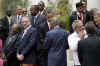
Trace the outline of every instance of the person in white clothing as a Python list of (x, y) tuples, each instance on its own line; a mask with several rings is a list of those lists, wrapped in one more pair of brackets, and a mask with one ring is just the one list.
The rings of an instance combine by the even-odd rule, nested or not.
[(77, 45), (79, 40), (80, 40), (85, 37), (86, 34), (84, 28), (83, 23), (79, 20), (75, 20), (72, 25), (74, 32), (73, 33), (69, 35), (68, 40), (69, 46), (72, 51), (73, 55), (74, 62), (74, 66), (80, 66), (80, 63), (78, 57), (77, 50), (77, 46), (79, 45)]

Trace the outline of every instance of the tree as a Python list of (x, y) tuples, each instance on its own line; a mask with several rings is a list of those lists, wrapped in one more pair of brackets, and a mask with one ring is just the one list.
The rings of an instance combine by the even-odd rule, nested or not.
[(19, 5), (25, 7), (28, 5), (28, 0), (2, 0), (4, 4), (1, 5), (3, 5), (3, 9), (5, 13), (6, 9), (11, 8), (12, 8), (13, 12), (14, 15), (16, 11), (16, 6)]
[(71, 12), (71, 8), (70, 10), (71, 6), (69, 4), (68, 0), (59, 0), (57, 6), (58, 13), (61, 15), (57, 16), (64, 24), (64, 28), (67, 29), (69, 29), (69, 17)]

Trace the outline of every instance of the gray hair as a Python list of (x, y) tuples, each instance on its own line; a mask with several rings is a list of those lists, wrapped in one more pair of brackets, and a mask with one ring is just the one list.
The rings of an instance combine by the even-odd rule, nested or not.
[(83, 23), (79, 20), (74, 20), (74, 23), (73, 21), (72, 26), (73, 30), (75, 30), (77, 25)]
[(50, 24), (54, 26), (59, 25), (60, 27), (61, 22), (58, 18), (54, 17), (53, 17), (50, 23)]
[(23, 16), (21, 20), (21, 22), (23, 18), (26, 19), (26, 18), (29, 19), (30, 23), (31, 21), (31, 20), (29, 16)]
[(87, 23), (86, 23), (85, 27), (87, 34), (96, 34), (97, 31), (95, 30), (97, 30), (96, 27), (92, 21), (91, 21)]
[(96, 9), (98, 10), (96, 10), (94, 15), (100, 16), (100, 10)]

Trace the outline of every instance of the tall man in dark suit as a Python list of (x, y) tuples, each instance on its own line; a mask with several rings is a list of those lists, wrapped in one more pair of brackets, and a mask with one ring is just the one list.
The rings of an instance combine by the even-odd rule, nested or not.
[[(5, 37), (5, 39), (4, 39), (5, 41), (8, 36), (11, 28), (11, 23), (12, 15), (12, 11), (9, 7), (6, 12), (6, 16), (5, 16), (0, 20), (3, 22), (3, 26), (4, 26), (6, 30), (5, 29), (5, 33), (3, 33)], [(3, 42), (4, 44), (4, 41)]]
[(68, 36), (66, 31), (59, 26), (58, 23), (59, 25), (59, 19), (58, 21), (55, 17), (52, 22), (51, 23), (51, 24), (53, 28), (51, 31), (47, 32), (44, 44), (44, 48), (48, 49), (48, 66), (67, 66), (67, 61), (66, 50), (69, 48), (68, 43), (67, 37), (68, 39), (67, 35)]
[(41, 0), (38, 4), (39, 6), (40, 14), (44, 16), (48, 15), (47, 14), (47, 12), (45, 8), (45, 3), (42, 1)]
[(32, 5), (31, 10), (32, 15), (31, 13), (32, 16), (32, 20), (31, 18), (32, 23), (32, 27), (33, 26), (37, 28), (39, 28), (41, 24), (44, 25), (45, 29), (43, 29), (47, 32), (49, 30), (48, 25), (44, 16), (40, 14), (39, 13), (39, 6), (37, 5)]
[(12, 12), (11, 8), (8, 8), (6, 12), (6, 16), (4, 16), (1, 20), (4, 22), (6, 27), (8, 28), (10, 26), (12, 17)]
[(38, 42), (37, 44), (38, 40), (38, 33), (36, 29), (37, 28), (32, 27), (31, 25), (30, 18), (28, 16), (24, 16), (23, 18), (22, 16), (22, 24), (24, 27), (24, 32), (22, 36), (20, 41), (19, 42), (20, 45), (19, 46), (17, 53), (17, 57), (19, 61), (21, 61), (23, 66), (36, 66), (37, 64), (37, 48)]
[(3, 46), (4, 46), (4, 42), (5, 42), (8, 36), (9, 31), (9, 27), (6, 26), (7, 23), (6, 23), (1, 20), (0, 21), (0, 40), (1, 38), (3, 42)]
[(88, 35), (89, 36), (85, 39), (80, 40), (78, 44), (78, 50), (79, 60), (82, 66), (100, 66), (100, 39), (97, 35), (96, 37), (96, 29), (95, 25), (91, 22), (87, 23), (85, 27), (86, 29), (86, 31)]
[(83, 10), (82, 3), (78, 2), (77, 4), (76, 2), (76, 7), (77, 11), (72, 12), (72, 15), (70, 17), (69, 28), (70, 26), (70, 33), (74, 32), (73, 31), (72, 26), (72, 22), (73, 24), (74, 20), (81, 20), (83, 23), (84, 25), (83, 19), (84, 21), (83, 14)]
[(91, 15), (89, 11), (87, 9), (87, 2), (86, 1), (82, 1), (83, 13), (84, 20), (83, 21), (85, 25), (86, 23), (87, 22), (91, 20), (90, 17), (91, 19), (90, 15)]
[(44, 60), (43, 62), (44, 56), (43, 58), (44, 52), (43, 47), (42, 47), (44, 40), (46, 32), (49, 30), (47, 22), (43, 15), (42, 16), (39, 12), (39, 6), (37, 5), (32, 5), (31, 10), (31, 16), (32, 14), (31, 19), (32, 23), (31, 23), (33, 27), (37, 28), (38, 32), (39, 32), (40, 42), (41, 46), (40, 47), (41, 51), (40, 49), (38, 56), (39, 66), (44, 66)]

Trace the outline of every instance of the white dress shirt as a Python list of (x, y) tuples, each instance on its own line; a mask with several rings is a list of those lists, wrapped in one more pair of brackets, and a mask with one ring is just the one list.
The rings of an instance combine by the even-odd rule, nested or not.
[[(79, 17), (80, 17), (80, 13), (78, 11), (77, 13), (77, 20), (79, 20), (78, 16)], [(83, 13), (81, 13), (82, 19), (83, 22)]]
[(78, 46), (78, 42), (80, 39), (77, 32), (73, 32), (70, 36), (69, 34), (68, 40), (69, 46), (72, 51), (73, 55), (74, 63), (74, 65), (80, 65), (80, 62), (79, 62), (77, 50)]
[(7, 16), (9, 24), (10, 26), (11, 22), (12, 16), (8, 17), (10, 16)]
[(47, 23), (50, 31), (51, 27), (50, 22), (47, 21)]
[(17, 15), (17, 24), (19, 24), (21, 20), (22, 16), (23, 15)]

